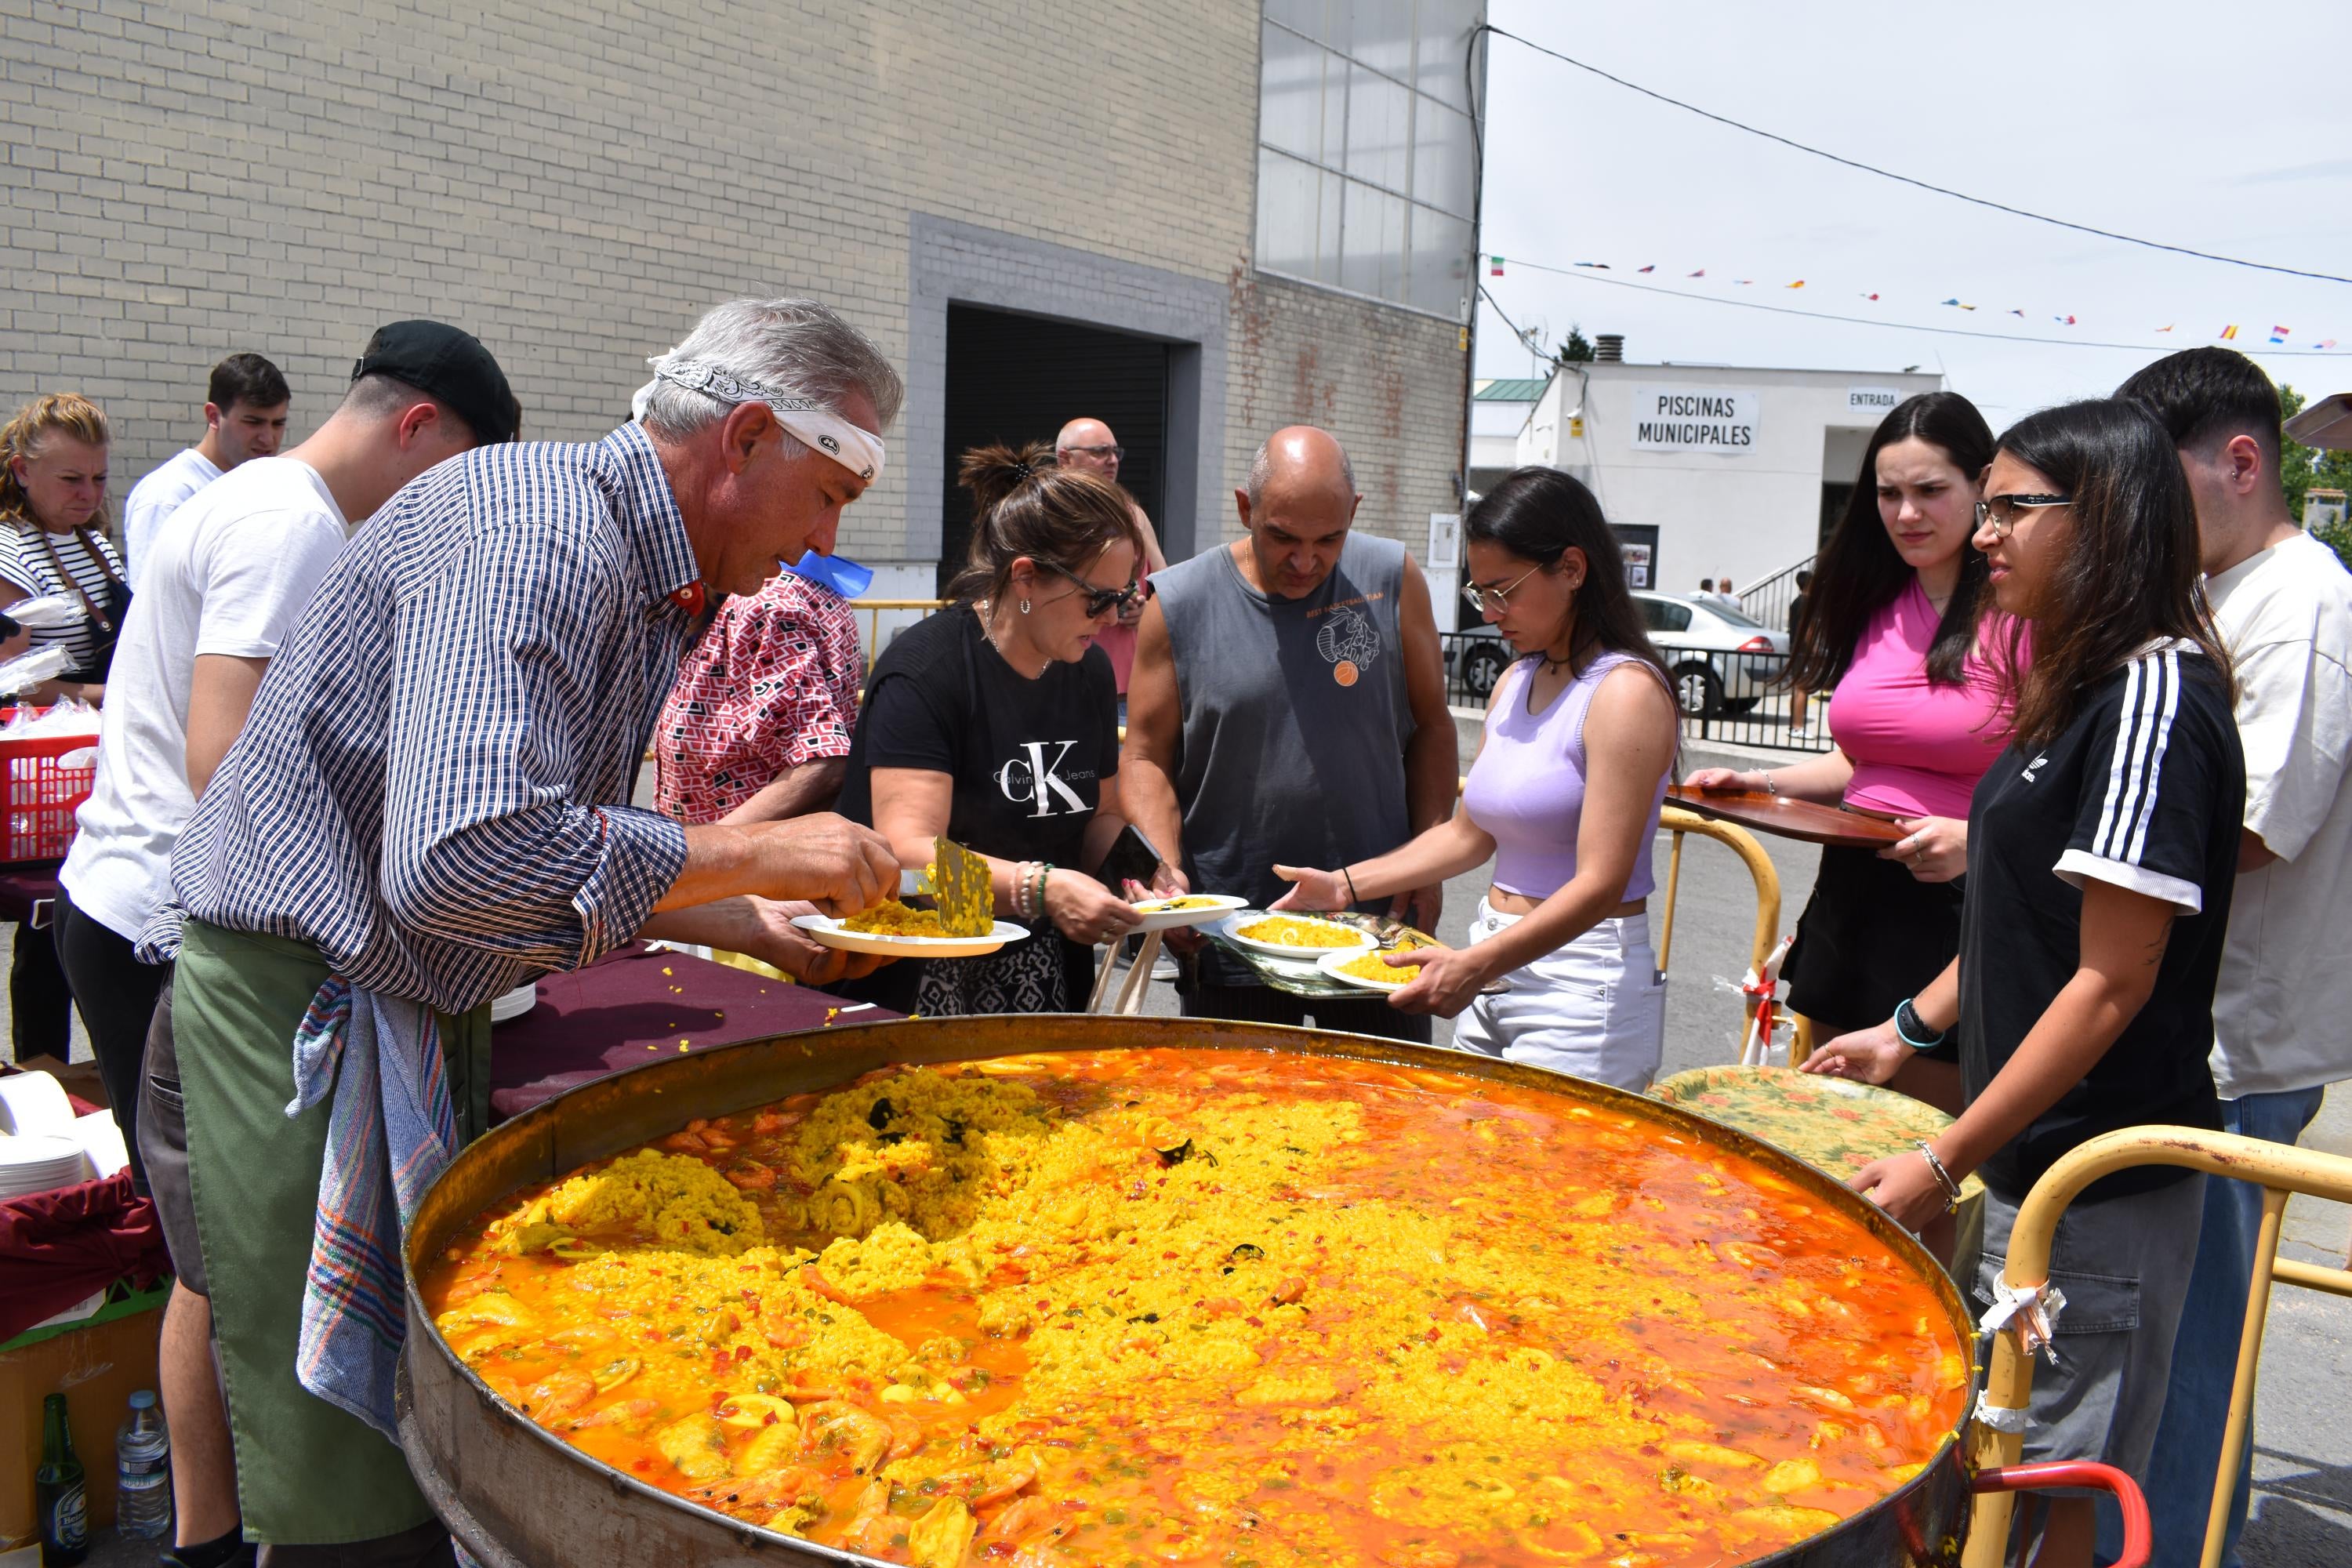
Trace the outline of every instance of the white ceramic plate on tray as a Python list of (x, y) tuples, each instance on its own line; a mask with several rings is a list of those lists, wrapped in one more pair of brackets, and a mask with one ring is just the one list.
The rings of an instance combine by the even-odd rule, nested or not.
[(1008, 943), (1025, 939), (1030, 933), (1025, 926), (1001, 921), (993, 921), (992, 932), (983, 936), (960, 937), (897, 936), (852, 931), (833, 917), (811, 914), (794, 917), (793, 923), (823, 946), (846, 951), (901, 958), (940, 958), (978, 956), (995, 952)]
[[(1227, 895), (1190, 894), (1139, 901), (1134, 906), (1140, 919), (1131, 931), (1139, 933), (1205, 924), (1223, 919), (1230, 911), (1246, 907), (1246, 899)], [(1180, 903), (1193, 906), (1182, 908), (1170, 907)]]
[[(1328, 952), (1351, 952), (1376, 947), (1376, 939), (1369, 932), (1351, 926), (1297, 914), (1235, 913), (1224, 916), (1211, 929), (1221, 938), (1250, 951), (1309, 965), (1318, 964)], [(1260, 940), (1243, 934), (1243, 929), (1270, 919), (1289, 920), (1333, 934), (1330, 946), (1291, 944)]]
[(1374, 979), (1345, 971), (1344, 965), (1366, 956), (1362, 952), (1341, 950), (1327, 953), (1317, 963), (1317, 968), (1324, 974), (1341, 983), (1387, 994), (1401, 989), (1413, 978), (1401, 970), (1395, 972), (1400, 977), (1391, 981)]

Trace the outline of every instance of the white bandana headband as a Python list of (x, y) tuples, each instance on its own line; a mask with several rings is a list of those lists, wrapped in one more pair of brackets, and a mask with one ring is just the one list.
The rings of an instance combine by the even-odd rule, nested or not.
[[(656, 378), (729, 405), (760, 402), (771, 408), (781, 426), (799, 440), (869, 482), (878, 478), (885, 465), (885, 445), (879, 437), (844, 419), (808, 398), (789, 396), (705, 362), (680, 359), (672, 354), (648, 359)], [(654, 384), (649, 383), (632, 396), (632, 416), (642, 419)]]

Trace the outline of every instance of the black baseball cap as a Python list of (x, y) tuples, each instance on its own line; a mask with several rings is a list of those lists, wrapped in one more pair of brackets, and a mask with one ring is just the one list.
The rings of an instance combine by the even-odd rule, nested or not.
[(431, 320), (406, 320), (378, 328), (352, 368), (352, 382), (369, 374), (385, 374), (431, 395), (462, 417), (482, 445), (513, 441), (520, 430), (521, 410), (497, 360), (477, 338), (455, 327)]

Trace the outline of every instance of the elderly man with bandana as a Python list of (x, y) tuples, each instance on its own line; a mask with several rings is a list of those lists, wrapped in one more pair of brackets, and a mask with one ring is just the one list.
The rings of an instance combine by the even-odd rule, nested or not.
[(444, 462), (404, 488), (353, 539), (267, 673), (247, 726), (205, 792), (172, 861), (177, 907), (149, 929), (150, 951), (178, 951), (176, 978), (150, 1050), (174, 1063), (184, 1101), (196, 1229), (211, 1286), (247, 1533), (268, 1563), (442, 1563), (452, 1553), (394, 1442), (389, 1398), (400, 1337), (399, 1226), (436, 1172), (487, 1117), (487, 1002), (550, 971), (575, 968), (642, 934), (707, 942), (762, 956), (780, 952), (788, 899), (845, 916), (894, 890), (898, 868), (881, 837), (834, 816), (692, 828), (628, 805), (641, 756), (680, 658), (717, 594), (747, 594), (805, 549), (830, 550), (839, 515), (879, 474), (901, 381), (866, 338), (824, 305), (786, 300), (721, 304), (656, 369), (637, 418), (593, 445), (502, 445)]

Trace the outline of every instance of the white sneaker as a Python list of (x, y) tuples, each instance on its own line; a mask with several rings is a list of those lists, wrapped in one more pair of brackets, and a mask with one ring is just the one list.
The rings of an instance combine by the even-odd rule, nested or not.
[(1157, 959), (1152, 968), (1151, 976), (1152, 981), (1174, 983), (1180, 978), (1180, 970), (1174, 959), (1163, 951)]

